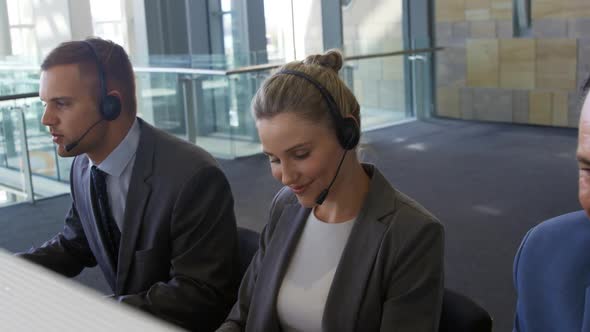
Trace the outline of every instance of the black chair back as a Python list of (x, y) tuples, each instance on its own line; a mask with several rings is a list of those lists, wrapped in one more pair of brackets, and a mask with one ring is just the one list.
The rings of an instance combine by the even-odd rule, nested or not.
[(472, 300), (465, 296), (451, 290), (445, 289), (443, 300), (442, 310), (439, 328), (439, 332), (491, 332), (493, 320), (486, 310)]
[(260, 235), (256, 232), (246, 228), (238, 227), (239, 251), (240, 275), (240, 279), (242, 278), (250, 263), (254, 255), (258, 249), (258, 244)]

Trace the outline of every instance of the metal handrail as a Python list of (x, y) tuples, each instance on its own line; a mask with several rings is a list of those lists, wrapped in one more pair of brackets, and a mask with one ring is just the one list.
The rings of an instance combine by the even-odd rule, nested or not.
[[(367, 59), (384, 57), (415, 54), (424, 53), (431, 53), (443, 50), (445, 47), (437, 47), (433, 48), (430, 48), (407, 50), (391, 52), (379, 53), (363, 55), (358, 55), (354, 56), (344, 57), (344, 61), (362, 60)], [(225, 75), (242, 74), (240, 73), (257, 72), (277, 68), (285, 64), (264, 64), (262, 65), (258, 65), (242, 67), (234, 70), (229, 70), (225, 72)]]
[[(156, 72), (179, 73), (186, 74), (207, 75), (226, 76), (254, 72), (259, 72), (277, 68), (283, 66), (285, 63), (279, 64), (266, 64), (247, 66), (229, 70), (215, 70), (203, 69), (181, 68), (153, 67), (139, 67), (133, 68), (137, 72)], [(432, 53), (440, 51), (444, 49), (443, 47), (436, 47), (434, 48), (428, 48), (379, 53), (344, 57), (344, 61), (362, 60), (366, 59), (414, 54), (427, 53)]]
[(226, 76), (228, 72), (224, 70), (202, 69), (191, 68), (175, 67), (135, 67), (132, 69), (136, 72), (157, 73), (167, 73), (188, 74), (203, 75), (222, 76)]
[(2, 101), (6, 101), (18, 99), (22, 99), (38, 97), (39, 96), (38, 92), (32, 92), (30, 93), (25, 93), (21, 94), (9, 95), (0, 96), (0, 102)]
[[(161, 73), (172, 73), (183, 74), (202, 75), (225, 76), (247, 73), (264, 71), (274, 69), (284, 65), (284, 63), (279, 64), (265, 64), (241, 67), (233, 70), (217, 70), (205, 69), (162, 67), (134, 67), (134, 72)], [(370, 54), (345, 57), (344, 61), (360, 60), (385, 57), (426, 53), (432, 53), (440, 51), (444, 49), (444, 47), (435, 47), (433, 48), (428, 48), (379, 53)], [(37, 92), (0, 96), (0, 101), (5, 101), (17, 99), (31, 98), (40, 96)], [(20, 69), (20, 67), (16, 67), (16, 69)]]
[(391, 52), (379, 53), (364, 55), (359, 55), (355, 56), (345, 57), (345, 61), (359, 60), (366, 59), (384, 57), (415, 54), (424, 53), (432, 53), (444, 50), (444, 47), (435, 47), (433, 48), (426, 48), (418, 49), (406, 50)]
[[(266, 64), (247, 66), (229, 70), (202, 69), (194, 68), (172, 67), (135, 67), (133, 68), (135, 72), (146, 73), (170, 73), (196, 75), (227, 76), (253, 72), (259, 72), (274, 69), (284, 65), (284, 63), (278, 64)], [(435, 47), (433, 48), (427, 48), (378, 53), (345, 57), (344, 56), (344, 61), (360, 60), (385, 57), (426, 53), (432, 53), (440, 51), (444, 49), (443, 47)], [(27, 66), (22, 69), (30, 69), (35, 67)], [(0, 69), (8, 69), (1, 66)], [(20, 69), (22, 67), (16, 67), (16, 69)], [(10, 67), (11, 69), (15, 69), (15, 67)]]

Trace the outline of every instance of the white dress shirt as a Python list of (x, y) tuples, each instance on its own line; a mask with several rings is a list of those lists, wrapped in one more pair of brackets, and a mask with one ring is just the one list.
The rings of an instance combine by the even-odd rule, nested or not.
[[(140, 137), (140, 129), (137, 117), (125, 138), (120, 143), (100, 164), (96, 165), (99, 169), (107, 174), (106, 178), (108, 197), (109, 203), (113, 217), (120, 230), (122, 233), (125, 210), (125, 205), (135, 159)], [(89, 168), (94, 165), (89, 157)]]

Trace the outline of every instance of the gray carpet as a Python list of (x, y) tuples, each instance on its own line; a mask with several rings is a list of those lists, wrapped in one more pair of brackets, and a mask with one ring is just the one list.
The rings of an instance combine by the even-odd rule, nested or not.
[[(512, 261), (520, 240), (527, 230), (544, 219), (579, 209), (577, 198), (577, 174), (575, 158), (577, 130), (444, 120), (430, 120), (405, 124), (367, 133), (363, 138), (364, 146), (361, 152), (364, 160), (375, 163), (395, 186), (421, 203), (435, 214), (446, 227), (446, 286), (471, 297), (487, 309), (494, 318), (495, 331), (511, 331), (515, 297), (512, 285)], [(265, 224), (269, 204), (279, 185), (271, 176), (266, 157), (260, 155), (231, 161), (220, 161), (228, 176), (235, 198), (239, 225), (260, 231)], [(0, 209), (0, 246), (12, 251), (22, 250), (41, 242), (60, 229), (69, 200), (68, 195), (39, 202), (33, 206), (26, 204)], [(91, 270), (78, 278), (82, 282), (103, 291), (107, 288), (98, 271)]]

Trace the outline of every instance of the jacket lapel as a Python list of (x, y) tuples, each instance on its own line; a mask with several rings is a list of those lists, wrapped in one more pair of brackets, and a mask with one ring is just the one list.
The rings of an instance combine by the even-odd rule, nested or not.
[(387, 228), (381, 221), (383, 217), (392, 213), (395, 209), (395, 193), (393, 189), (379, 171), (368, 165), (364, 165), (369, 174), (372, 175), (367, 196), (343, 252), (329, 292), (322, 320), (323, 331), (355, 331), (355, 325), (358, 320), (358, 314), (365, 292), (367, 283), (373, 271), (373, 266)]
[(264, 259), (264, 270), (260, 271), (256, 286), (262, 288), (257, 298), (256, 303), (252, 303), (251, 307), (261, 312), (249, 318), (248, 327), (248, 331), (280, 331), (276, 310), (277, 296), (284, 276), (289, 265), (290, 259), (297, 244), (303, 230), (311, 209), (304, 208), (297, 204), (292, 204), (285, 207), (280, 217), (273, 235), (271, 243), (267, 248)]
[(154, 147), (155, 141), (153, 129), (142, 120), (138, 119), (141, 129), (139, 145), (137, 150), (125, 206), (124, 220), (118, 257), (118, 267), (117, 271), (116, 292), (117, 295), (124, 294), (125, 286), (130, 266), (134, 255), (137, 238), (152, 188), (151, 183), (154, 155)]

